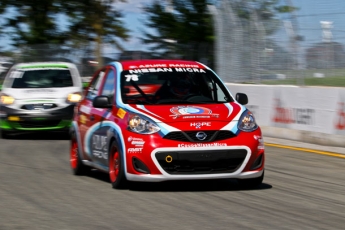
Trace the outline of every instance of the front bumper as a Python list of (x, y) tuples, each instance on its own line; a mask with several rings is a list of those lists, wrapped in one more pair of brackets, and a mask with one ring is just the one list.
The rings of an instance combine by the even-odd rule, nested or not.
[[(151, 152), (151, 158), (154, 164), (158, 169), (159, 173), (140, 174), (136, 173), (132, 173), (127, 171), (126, 176), (128, 180), (132, 181), (153, 182), (157, 182), (173, 180), (187, 180), (210, 179), (228, 179), (232, 178), (237, 179), (243, 179), (260, 177), (262, 174), (264, 169), (262, 161), (262, 166), (255, 170), (245, 170), (251, 162), (250, 159), (258, 155), (257, 153), (253, 154), (250, 148), (246, 146), (229, 146), (225, 147), (205, 147), (189, 149), (173, 148), (158, 148)], [(188, 162), (188, 155), (195, 157), (192, 163)], [(216, 153), (220, 154), (216, 157), (211, 157)], [(164, 160), (164, 157), (172, 157)], [(168, 164), (172, 164), (169, 170)], [(263, 151), (259, 154), (264, 154)], [(194, 160), (196, 156), (198, 159)], [(176, 163), (172, 163), (176, 160)]]
[(0, 129), (8, 131), (27, 131), (50, 130), (68, 130), (70, 126), (73, 117), (74, 109), (74, 105), (67, 105), (69, 106), (60, 109), (32, 111), (28, 110), (20, 110), (14, 109), (4, 106), (0, 106)]

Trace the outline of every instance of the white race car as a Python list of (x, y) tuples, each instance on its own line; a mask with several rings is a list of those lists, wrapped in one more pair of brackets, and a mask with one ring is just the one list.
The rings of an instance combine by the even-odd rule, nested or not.
[(74, 111), (74, 106), (82, 99), (82, 81), (77, 68), (74, 64), (66, 62), (35, 62), (33, 63), (22, 63), (14, 65), (8, 72), (4, 80), (0, 97), (0, 127), (2, 137), (6, 137), (8, 133), (23, 131), (37, 131), (41, 130), (62, 131), (68, 132), (72, 119)]

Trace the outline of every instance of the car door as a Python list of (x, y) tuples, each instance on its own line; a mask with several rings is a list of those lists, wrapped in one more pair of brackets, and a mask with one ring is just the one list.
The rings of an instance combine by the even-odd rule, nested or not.
[(87, 144), (85, 140), (85, 137), (88, 131), (92, 126), (95, 122), (92, 116), (92, 102), (95, 97), (99, 95), (105, 74), (106, 69), (104, 68), (96, 72), (91, 81), (89, 86), (86, 90), (84, 94), (84, 98), (80, 103), (78, 110), (78, 120), (79, 130), (83, 148), (84, 158), (85, 159), (91, 160), (92, 158), (91, 152), (86, 148)]
[[(104, 122), (110, 117), (112, 109), (106, 108), (96, 108), (92, 107), (91, 113), (91, 117), (93, 120), (93, 124), (91, 128), (90, 126), (89, 141), (88, 140), (90, 152), (91, 150), (92, 159), (96, 164), (107, 167), (108, 163), (108, 149), (107, 142), (108, 144), (107, 136), (108, 132), (111, 127), (109, 125), (105, 125)], [(106, 71), (105, 77), (104, 78), (104, 82), (101, 87), (98, 95), (108, 96), (112, 104), (114, 100), (116, 72), (115, 68), (109, 66)]]

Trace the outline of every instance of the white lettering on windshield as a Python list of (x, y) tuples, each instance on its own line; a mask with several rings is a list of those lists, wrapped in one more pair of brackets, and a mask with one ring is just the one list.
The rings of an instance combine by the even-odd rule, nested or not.
[[(137, 69), (129, 70), (129, 73), (132, 75), (127, 75), (124, 77), (131, 76), (135, 76), (131, 74), (148, 73), (167, 72), (174, 72), (174, 70), (177, 72), (188, 72), (201, 73), (205, 73), (207, 72), (203, 69), (197, 68), (144, 68), (142, 69)], [(135, 81), (134, 79), (131, 80)]]
[(129, 73), (132, 74), (144, 73), (157, 72), (173, 72), (173, 69), (171, 68), (147, 68), (149, 69), (145, 68), (147, 69), (143, 68), (145, 69), (139, 69), (129, 70)]
[(199, 68), (199, 66), (197, 65), (183, 64), (169, 64), (169, 67), (174, 67), (189, 68)]
[(191, 72), (202, 73), (206, 73), (203, 69), (193, 68), (176, 68), (176, 71), (179, 72)]

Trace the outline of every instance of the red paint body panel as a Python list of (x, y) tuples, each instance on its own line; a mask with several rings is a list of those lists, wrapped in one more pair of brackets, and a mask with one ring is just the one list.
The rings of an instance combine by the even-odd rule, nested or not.
[[(74, 119), (78, 131), (83, 159), (94, 167), (107, 171), (108, 154), (107, 149), (112, 141), (116, 141), (123, 155), (125, 167), (125, 174), (128, 180), (135, 181), (162, 181), (167, 180), (190, 179), (232, 178), (243, 179), (260, 177), (264, 171), (265, 161), (263, 141), (261, 130), (257, 125), (252, 131), (243, 131), (239, 127), (243, 114), (247, 114), (246, 108), (230, 98), (229, 92), (218, 97), (214, 95), (215, 101), (194, 103), (190, 101), (185, 103), (173, 102), (162, 104), (152, 102), (139, 104), (145, 98), (144, 94), (140, 100), (133, 98), (129, 104), (122, 101), (120, 86), (114, 90), (115, 98), (112, 108), (94, 108), (91, 99), (84, 98), (76, 108)], [(135, 69), (144, 69), (149, 72), (151, 67), (156, 71), (160, 71), (159, 68), (181, 68), (181, 71), (187, 71), (207, 74), (208, 68), (197, 62), (176, 60), (138, 60), (110, 64), (113, 69), (120, 67), (125, 71)], [(227, 154), (225, 160), (231, 161), (230, 153), (243, 160), (239, 163), (234, 162), (239, 165), (232, 170), (219, 169), (220, 172), (211, 172), (205, 173), (201, 170), (196, 173), (192, 172), (169, 172), (170, 168), (163, 165), (171, 163), (167, 159), (162, 164), (161, 156), (171, 157), (173, 163), (177, 162), (174, 168), (187, 163), (186, 168), (204, 164), (215, 152), (218, 154), (214, 164), (219, 164), (221, 169), (223, 152)], [(135, 96), (140, 94), (132, 80), (139, 82), (140, 75), (130, 75), (122, 76), (120, 70), (116, 70), (117, 74), (115, 78), (123, 77), (122, 81), (117, 79), (115, 86), (127, 82), (125, 91), (128, 96)], [(153, 95), (162, 84), (138, 84), (145, 95)], [(140, 122), (148, 131), (152, 127), (158, 128), (155, 132), (148, 134), (138, 133), (130, 129), (130, 126), (141, 127), (134, 122)], [(134, 158), (147, 168), (149, 172), (137, 169)], [(258, 166), (253, 168), (253, 164), (262, 156), (262, 161)], [(227, 98), (230, 100), (221, 101), (216, 98)], [(195, 71), (193, 69), (205, 69), (205, 71)], [(106, 76), (102, 82), (102, 88), (105, 83)], [(223, 84), (218, 79), (215, 84)], [(192, 159), (193, 155), (197, 156), (197, 160)], [(135, 116), (137, 120), (129, 122)], [(186, 156), (192, 158), (186, 160)], [(215, 94), (220, 91), (214, 90)], [(134, 104), (136, 100), (138, 104)]]

